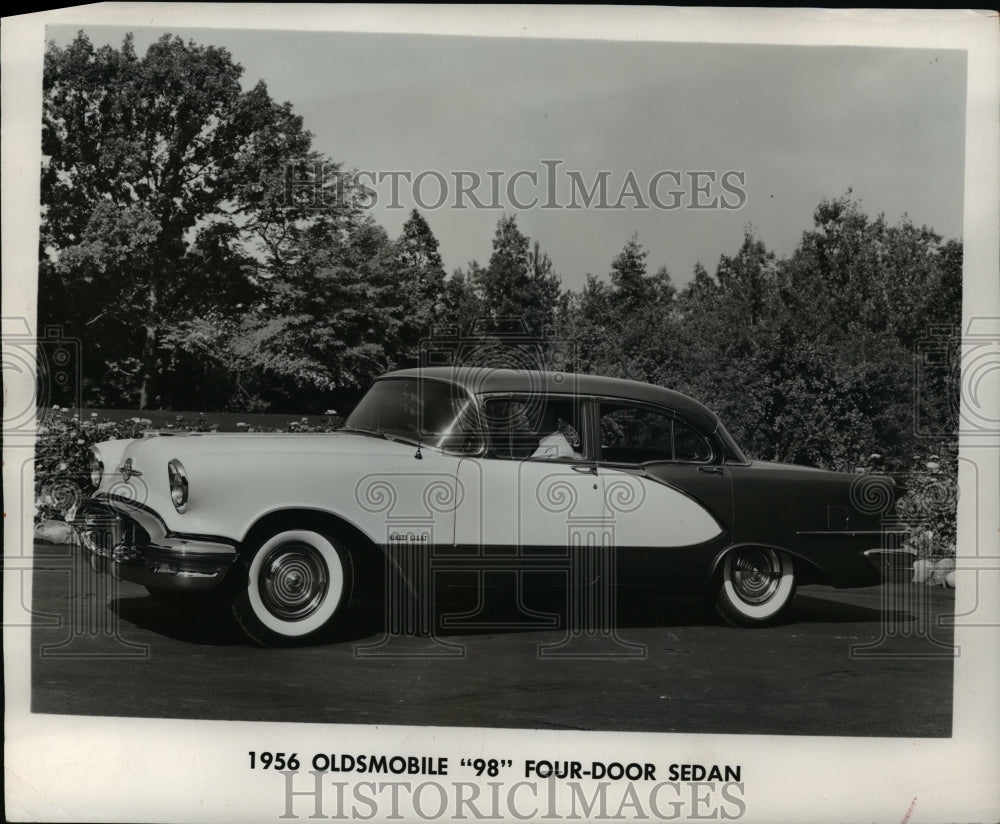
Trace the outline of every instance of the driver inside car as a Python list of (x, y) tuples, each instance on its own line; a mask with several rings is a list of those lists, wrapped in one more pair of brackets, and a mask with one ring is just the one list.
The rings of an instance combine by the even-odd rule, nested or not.
[[(550, 433), (544, 435), (540, 438), (538, 446), (531, 456), (533, 458), (568, 458), (580, 460), (584, 460), (584, 455), (574, 449), (574, 440), (579, 444), (572, 427), (559, 418), (553, 408), (549, 407), (545, 412), (540, 428), (541, 432)], [(567, 432), (574, 436), (572, 441)]]

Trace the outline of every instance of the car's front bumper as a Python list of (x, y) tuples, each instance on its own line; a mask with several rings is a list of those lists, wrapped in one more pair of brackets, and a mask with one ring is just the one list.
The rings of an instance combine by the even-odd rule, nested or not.
[(237, 558), (237, 546), (223, 538), (172, 533), (155, 511), (141, 504), (105, 495), (95, 495), (81, 506), (74, 523), (85, 552), (96, 567), (102, 567), (116, 577), (152, 588), (190, 592), (205, 592), (219, 586)]

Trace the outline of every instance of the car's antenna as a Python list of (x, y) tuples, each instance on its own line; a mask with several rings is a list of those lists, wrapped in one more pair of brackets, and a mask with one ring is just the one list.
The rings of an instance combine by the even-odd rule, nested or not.
[(422, 458), (421, 445), (421, 431), (419, 425), (417, 428), (417, 450), (414, 457), (419, 460), (423, 459)]

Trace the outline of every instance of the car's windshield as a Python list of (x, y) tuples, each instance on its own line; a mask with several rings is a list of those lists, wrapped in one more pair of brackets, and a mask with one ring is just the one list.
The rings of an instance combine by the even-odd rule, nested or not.
[(460, 436), (473, 434), (472, 400), (464, 390), (452, 384), (440, 381), (405, 378), (388, 378), (376, 382), (345, 421), (345, 428), (365, 431), (437, 446), (450, 445)]

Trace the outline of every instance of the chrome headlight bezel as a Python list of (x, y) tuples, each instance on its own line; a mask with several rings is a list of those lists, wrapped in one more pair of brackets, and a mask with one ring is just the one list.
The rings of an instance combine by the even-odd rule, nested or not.
[(91, 447), (90, 454), (89, 468), (91, 481), (95, 489), (100, 487), (103, 479), (104, 469), (104, 465), (99, 453), (95, 447)]
[(180, 513), (186, 512), (189, 496), (189, 485), (187, 475), (182, 463), (177, 459), (171, 459), (168, 463), (168, 484), (171, 501), (176, 511)]

